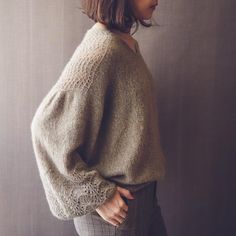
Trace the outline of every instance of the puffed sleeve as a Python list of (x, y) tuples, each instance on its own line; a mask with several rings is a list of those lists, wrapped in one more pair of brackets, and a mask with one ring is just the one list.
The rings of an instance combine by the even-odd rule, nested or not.
[(103, 112), (105, 90), (98, 84), (94, 89), (92, 84), (89, 89), (85, 90), (78, 86), (74, 86), (73, 89), (58, 89), (56, 86), (48, 92), (37, 109), (31, 123), (31, 133), (33, 148), (40, 176), (49, 206), (52, 214), (57, 218), (63, 220), (69, 220), (75, 217), (84, 215), (93, 211), (100, 205), (113, 196), (116, 190), (116, 184), (103, 176), (96, 169), (89, 166), (86, 160), (84, 151), (88, 140), (93, 143), (91, 140), (95, 140), (100, 128)]

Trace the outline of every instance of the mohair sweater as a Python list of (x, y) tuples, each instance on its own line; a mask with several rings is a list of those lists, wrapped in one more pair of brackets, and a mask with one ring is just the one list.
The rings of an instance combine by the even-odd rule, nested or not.
[(77, 47), (56, 82), (42, 100), (35, 113), (30, 126), (33, 148), (40, 176), (50, 210), (55, 217), (62, 220), (69, 220), (90, 213), (114, 195), (117, 185), (128, 184), (139, 187), (151, 182), (164, 179), (165, 173), (165, 159), (160, 142), (158, 123), (158, 114), (152, 76), (141, 54), (138, 46), (138, 53), (134, 52), (124, 41), (115, 34), (104, 28), (103, 29), (93, 25), (85, 34), (81, 42)]

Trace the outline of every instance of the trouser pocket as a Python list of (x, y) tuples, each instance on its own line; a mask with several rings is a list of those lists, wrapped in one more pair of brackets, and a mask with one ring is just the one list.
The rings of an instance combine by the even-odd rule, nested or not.
[(127, 206), (129, 202), (128, 200), (125, 196), (121, 196), (121, 197), (124, 201), (126, 204)]
[(157, 182), (156, 180), (154, 184), (153, 195), (153, 201), (156, 201), (156, 192), (157, 186)]

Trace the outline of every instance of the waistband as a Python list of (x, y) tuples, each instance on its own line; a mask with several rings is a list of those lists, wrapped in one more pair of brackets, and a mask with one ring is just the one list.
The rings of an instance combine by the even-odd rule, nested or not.
[(121, 187), (125, 188), (131, 191), (131, 192), (135, 192), (145, 188), (152, 187), (150, 188), (154, 187), (156, 190), (157, 185), (157, 181), (150, 181), (148, 182), (147, 182), (139, 184), (134, 184), (136, 185), (130, 184), (118, 183), (116, 182), (117, 185)]

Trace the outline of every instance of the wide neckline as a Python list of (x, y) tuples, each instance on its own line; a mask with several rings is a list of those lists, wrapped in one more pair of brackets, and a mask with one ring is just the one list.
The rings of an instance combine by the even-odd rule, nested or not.
[(137, 40), (133, 39), (135, 40), (135, 46), (136, 52), (132, 49), (130, 47), (124, 40), (115, 33), (111, 31), (106, 28), (104, 28), (100, 27), (95, 24), (88, 30), (90, 31), (94, 30), (98, 32), (99, 32), (99, 31), (107, 34), (111, 36), (115, 39), (122, 45), (127, 49), (133, 54), (137, 56), (140, 56), (141, 53), (140, 52), (139, 46)]

